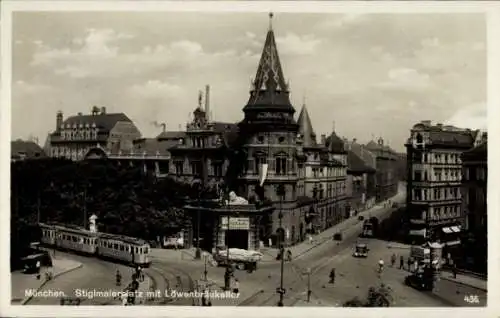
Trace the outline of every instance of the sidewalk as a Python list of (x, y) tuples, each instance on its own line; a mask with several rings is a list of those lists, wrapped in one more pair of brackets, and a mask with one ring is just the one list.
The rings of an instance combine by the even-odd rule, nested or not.
[(28, 290), (33, 290), (38, 291), (48, 282), (45, 278), (45, 272), (51, 271), (53, 275), (53, 280), (64, 274), (80, 268), (84, 265), (79, 262), (62, 258), (53, 257), (52, 260), (53, 264), (53, 268), (42, 267), (40, 271), (40, 279), (36, 280), (36, 274), (25, 274), (20, 271), (18, 271), (11, 273), (11, 303), (14, 305), (24, 305), (33, 297), (26, 297), (24, 293)]
[[(320, 245), (333, 239), (333, 235), (338, 232), (342, 232), (362, 222), (358, 220), (358, 216), (363, 216), (365, 219), (372, 216), (377, 216), (383, 212), (387, 211), (388, 208), (383, 205), (387, 202), (382, 202), (369, 209), (364, 211), (334, 226), (329, 228), (313, 237), (313, 242), (309, 243), (307, 240), (296, 245), (286, 248), (286, 250), (290, 250), (294, 259), (299, 258), (311, 250)], [(278, 248), (264, 248), (260, 250), (264, 255), (262, 262), (276, 261), (276, 257), (278, 253)], [(404, 200), (404, 194), (399, 193), (390, 199), (393, 203), (402, 203)]]
[(448, 271), (443, 271), (441, 274), (441, 279), (452, 281), (459, 284), (473, 287), (487, 292), (487, 281), (480, 278), (474, 277), (469, 275), (461, 274), (457, 274), (455, 279), (452, 273)]

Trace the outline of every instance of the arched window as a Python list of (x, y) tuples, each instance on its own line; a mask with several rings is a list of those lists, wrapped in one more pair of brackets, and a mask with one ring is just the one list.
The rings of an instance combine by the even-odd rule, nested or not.
[(267, 163), (267, 159), (265, 154), (260, 152), (254, 155), (254, 163), (255, 165), (254, 170), (256, 174), (259, 174), (261, 170), (261, 167), (262, 165)]

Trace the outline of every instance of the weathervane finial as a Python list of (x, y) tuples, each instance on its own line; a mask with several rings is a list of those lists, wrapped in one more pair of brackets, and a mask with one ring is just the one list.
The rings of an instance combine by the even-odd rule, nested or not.
[(269, 30), (272, 30), (272, 19), (274, 15), (273, 12), (270, 12), (269, 15)]

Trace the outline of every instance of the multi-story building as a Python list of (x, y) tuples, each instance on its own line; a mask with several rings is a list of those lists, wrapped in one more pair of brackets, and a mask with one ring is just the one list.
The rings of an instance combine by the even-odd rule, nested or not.
[(397, 194), (399, 180), (397, 170), (398, 157), (395, 151), (385, 144), (383, 139), (379, 138), (376, 143), (372, 140), (366, 145), (366, 149), (373, 153), (376, 157), (376, 172), (375, 176), (376, 180), (376, 202), (384, 201), (392, 197)]
[(375, 169), (370, 167), (353, 151), (348, 151), (348, 158), (347, 181), (347, 196), (349, 200), (351, 209), (351, 217), (364, 210), (369, 206), (368, 199), (368, 189), (370, 177), (372, 177), (375, 173)]
[(407, 222), (410, 239), (416, 242), (437, 239), (449, 242), (455, 235), (455, 242), (464, 220), (461, 207), (462, 197), (460, 192), (462, 169), (462, 153), (473, 147), (477, 132), (466, 129), (460, 129), (452, 126), (432, 125), (430, 121), (423, 121), (413, 126), (411, 130), (411, 135), (406, 144), (407, 150)]
[(41, 158), (46, 157), (46, 155), (43, 150), (38, 144), (33, 141), (26, 141), (18, 139), (19, 140), (11, 141), (11, 161), (19, 161), (37, 158)]
[(93, 106), (91, 114), (87, 115), (80, 113), (63, 120), (63, 112), (58, 112), (56, 118), (56, 128), (54, 132), (49, 135), (48, 155), (52, 157), (61, 157), (76, 161), (84, 159), (89, 151), (94, 148), (100, 148), (113, 153), (124, 151), (130, 152), (134, 146), (134, 140), (141, 138), (141, 134), (133, 122), (124, 113), (107, 113), (105, 107), (99, 108)]
[[(226, 215), (217, 215), (225, 210), (215, 208), (205, 212), (218, 221), (211, 225), (217, 233), (207, 234), (212, 237), (213, 245), (226, 243), (225, 237), (233, 237), (228, 244), (243, 248), (255, 248), (257, 237), (266, 243), (271, 239), (273, 245), (279, 242), (290, 244), (303, 240), (307, 231), (322, 230), (339, 222), (348, 215), (349, 209), (346, 198), (347, 155), (342, 140), (333, 132), (328, 136), (323, 136), (318, 144), (305, 104), (297, 121), (294, 117), (295, 109), (290, 102), (289, 87), (284, 75), (277, 49), (273, 30), (270, 26), (248, 101), (243, 109), (244, 119), (238, 124), (214, 122), (206, 118), (209, 111), (200, 107), (195, 110), (193, 122), (188, 125), (185, 137), (179, 144), (171, 149), (170, 173), (177, 178), (188, 181), (194, 178), (202, 180), (208, 184), (218, 184), (222, 181), (238, 195), (247, 198), (257, 198), (263, 174), (266, 178), (262, 186), (265, 197), (270, 200), (276, 209), (268, 218), (257, 210), (231, 207), (243, 214), (233, 222), (236, 228), (227, 229)], [(190, 211), (198, 213), (200, 209), (189, 207)], [(284, 188), (283, 196), (277, 191)], [(239, 231), (238, 237), (230, 232)]]
[(468, 233), (465, 250), (466, 254), (469, 258), (466, 262), (473, 265), (474, 269), (485, 273), (487, 266), (487, 144), (486, 135), (482, 135), (481, 142), (472, 149), (462, 153), (462, 184), (461, 188), (462, 200), (462, 209), (464, 216), (464, 230)]

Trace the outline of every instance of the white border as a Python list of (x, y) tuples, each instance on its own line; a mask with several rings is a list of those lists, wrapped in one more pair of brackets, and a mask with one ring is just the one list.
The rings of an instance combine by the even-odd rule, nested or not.
[[(138, 317), (168, 316), (177, 317), (217, 317), (230, 316), (253, 317), (257, 316), (288, 317), (320, 316), (365, 317), (377, 316), (396, 317), (424, 314), (429, 317), (440, 317), (451, 314), (455, 317), (488, 316), (497, 316), (500, 312), (499, 274), (500, 270), (500, 246), (497, 233), (500, 229), (499, 205), (498, 185), (500, 154), (495, 146), (498, 142), (497, 137), (500, 133), (497, 121), (500, 117), (500, 16), (500, 4), (493, 2), (383, 2), (329, 2), (325, 1), (277, 2), (255, 1), (251, 2), (197, 1), (176, 2), (168, 1), (28, 1), (17, 1), (13, 2), (3, 0), (1, 4), (1, 53), (2, 87), (0, 115), (0, 130), (2, 155), (0, 161), (0, 209), (0, 236), (2, 256), (0, 266), (2, 277), (0, 287), (0, 315), (7, 316), (42, 317), (67, 316), (81, 317), (92, 316), (123, 317), (127, 316)], [(378, 13), (487, 13), (488, 29), (488, 93), (489, 163), (488, 205), (489, 259), (488, 308), (396, 308), (386, 309), (310, 308), (287, 308), (261, 307), (257, 308), (223, 307), (194, 307), (147, 307), (104, 307), (10, 306), (9, 252), (10, 202), (10, 171), (11, 65), (12, 11), (156, 11), (245, 12), (267, 12)]]

